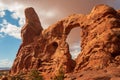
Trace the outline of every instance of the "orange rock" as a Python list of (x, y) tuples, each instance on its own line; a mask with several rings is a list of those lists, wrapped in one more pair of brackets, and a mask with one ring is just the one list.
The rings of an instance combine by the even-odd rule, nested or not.
[(2, 78), (0, 80), (8, 80), (8, 78), (6, 76), (2, 76)]
[[(83, 35), (82, 38), (82, 50), (78, 57), (77, 56), (76, 63), (77, 63), (75, 69), (75, 70), (88, 69), (86, 68), (97, 69), (101, 69), (106, 67), (112, 64), (116, 57), (120, 55), (120, 38), (119, 39), (120, 31), (120, 26), (119, 28), (120, 22), (119, 23), (120, 17), (120, 15), (112, 8), (106, 5), (99, 5), (95, 7), (94, 7), (91, 13), (88, 15), (86, 16), (89, 18), (87, 23), (86, 23), (87, 25), (85, 29), (87, 30), (87, 35)], [(119, 61), (115, 61), (118, 63), (119, 63)]]
[[(95, 7), (94, 7), (90, 14), (86, 15), (78, 14), (74, 14), (65, 18), (50, 26), (47, 29), (43, 30), (43, 29), (37, 15), (34, 10), (33, 8), (28, 8), (25, 10), (26, 22), (26, 23), (22, 29), (21, 34), (22, 38), (22, 42), (21, 46), (18, 51), (16, 58), (10, 72), (11, 75), (15, 75), (21, 72), (26, 73), (33, 69), (36, 69), (40, 71), (46, 80), (50, 80), (50, 78), (55, 76), (59, 71), (62, 67), (62, 69), (66, 75), (65, 80), (77, 79), (78, 80), (108, 80), (117, 78), (119, 75), (116, 78), (117, 69), (119, 72), (120, 60), (120, 16), (119, 11), (117, 11), (110, 7), (106, 5), (99, 5)], [(81, 29), (81, 33), (80, 31), (81, 37), (81, 52), (78, 57), (74, 60), (71, 57), (69, 50), (69, 46), (67, 42), (66, 43), (66, 39), (71, 30), (72, 29), (76, 27), (80, 27)], [(114, 73), (112, 73), (107, 70), (112, 69), (113, 69), (114, 66)]]
[(41, 36), (40, 35), (43, 29), (40, 22), (38, 17), (36, 13), (33, 8), (29, 7), (31, 8), (27, 8), (25, 11), (26, 23), (23, 27), (21, 31), (21, 34), (23, 45), (25, 45), (29, 44), (35, 40), (33, 39), (37, 36)]

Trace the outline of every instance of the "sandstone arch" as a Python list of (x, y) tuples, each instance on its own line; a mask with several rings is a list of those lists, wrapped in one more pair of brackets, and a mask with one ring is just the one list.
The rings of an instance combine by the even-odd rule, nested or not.
[[(75, 62), (76, 61), (72, 60), (69, 50), (69, 46), (67, 42), (66, 41), (67, 35), (70, 33), (71, 29), (75, 28), (80, 26), (83, 21), (81, 20), (79, 21), (78, 19), (82, 18), (84, 21), (85, 17), (86, 16), (80, 15), (72, 15), (60, 21), (55, 24), (54, 24), (47, 29), (45, 30), (43, 30), (34, 10), (31, 10), (34, 8), (27, 8), (25, 11), (26, 19), (26, 23), (24, 27), (22, 29), (22, 38), (23, 40), (21, 48), (20, 48), (16, 59), (17, 59), (15, 63), (13, 65), (18, 67), (15, 71), (13, 66), (11, 70), (11, 74), (13, 74), (19, 73), (19, 65), (20, 64), (24, 66), (20, 68), (22, 70), (20, 71), (25, 72), (31, 70), (28, 68), (32, 68), (32, 64), (36, 65), (34, 63), (35, 60), (40, 59), (41, 63), (41, 67), (37, 67), (37, 69), (41, 71), (42, 68), (42, 71), (45, 71), (45, 73), (51, 72), (55, 74), (59, 69), (62, 66), (65, 71), (65, 72), (69, 72), (73, 71), (73, 70), (75, 66)], [(26, 59), (24, 63), (28, 64), (27, 69), (25, 64), (21, 64), (21, 61), (27, 58), (29, 56), (30, 56), (31, 61), (30, 59), (27, 63)], [(54, 69), (53, 71), (48, 69), (44, 69), (44, 65), (45, 66), (49, 68), (53, 68)], [(35, 19), (30, 17), (30, 14), (32, 13), (35, 18)], [(35, 32), (35, 28), (36, 29), (41, 30)], [(24, 57), (23, 55), (28, 55), (28, 56)], [(28, 37), (29, 34), (32, 37)], [(37, 45), (39, 45), (39, 48), (37, 48)], [(36, 21), (34, 24), (33, 21)], [(31, 13), (27, 13), (27, 12), (31, 12)], [(32, 25), (31, 27), (31, 23), (33, 23)], [(46, 65), (49, 64), (51, 65)], [(39, 32), (39, 36), (38, 34)], [(62, 57), (62, 61), (61, 59)], [(53, 65), (54, 63), (54, 67)], [(29, 19), (30, 18), (30, 21)], [(34, 26), (36, 27), (33, 27)], [(71, 65), (72, 64), (74, 65)]]
[[(112, 65), (120, 66), (120, 37), (119, 39), (120, 31), (120, 16), (119, 12), (118, 12), (112, 8), (106, 5), (99, 5), (94, 8), (93, 8), (92, 12), (88, 15), (75, 14), (67, 17), (59, 21), (51, 26), (50, 25), (48, 29), (43, 30), (40, 24), (37, 27), (36, 24), (40, 22), (38, 18), (36, 18), (37, 21), (32, 25), (36, 26), (35, 29), (39, 29), (41, 31), (36, 31), (40, 34), (39, 35), (34, 32), (33, 27), (28, 25), (29, 21), (25, 25), (22, 30), (23, 30), (22, 36), (23, 35), (25, 35), (21, 38), (23, 39), (22, 46), (21, 46), (14, 62), (13, 66), (11, 70), (11, 75), (13, 75), (19, 73), (19, 71), (26, 72), (33, 68), (35, 68), (44, 73), (43, 75), (44, 77), (44, 74), (47, 79), (54, 76), (59, 70), (62, 67), (65, 73), (76, 72), (80, 72), (78, 71), (90, 69), (91, 70), (97, 69), (102, 69)], [(78, 27), (78, 26), (82, 29), (81, 34), (81, 54), (77, 57), (76, 61), (72, 60), (69, 50), (69, 46), (67, 42), (66, 41), (67, 36), (73, 28)], [(30, 56), (30, 64), (31, 62), (30, 69), (28, 69), (24, 69), (26, 64), (29, 62), (24, 62), (25, 64), (21, 63), (21, 62), (25, 60), (25, 57), (27, 57)], [(48, 47), (52, 47), (54, 46), (50, 44), (56, 42), (55, 47), (57, 42), (57, 49), (56, 47), (52, 53), (55, 52), (55, 53), (49, 56), (51, 53), (47, 52), (46, 54), (46, 51), (51, 51), (49, 50), (50, 48)], [(36, 67), (32, 64), (37, 65), (39, 60), (40, 61), (38, 66)], [(29, 13), (29, 9), (30, 8), (26, 9)], [(32, 12), (33, 15), (37, 13), (33, 12)], [(28, 35), (33, 35), (29, 38)], [(31, 29), (29, 30), (33, 32), (32, 33), (27, 30)], [(22, 67), (19, 65), (23, 65)], [(34, 18), (33, 20), (30, 21), (34, 21)], [(48, 58), (48, 56), (49, 57), (49, 61)], [(36, 63), (33, 62), (37, 61), (36, 62)], [(28, 37), (23, 37), (26, 36)]]

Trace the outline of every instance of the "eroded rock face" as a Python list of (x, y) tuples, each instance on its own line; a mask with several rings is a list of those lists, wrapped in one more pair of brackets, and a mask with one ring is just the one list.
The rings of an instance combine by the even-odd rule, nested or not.
[[(81, 42), (82, 42), (82, 50), (80, 54), (77, 58), (76, 61), (77, 65), (75, 69), (77, 70), (90, 68), (93, 69), (98, 69), (106, 67), (115, 63), (120, 63), (120, 61), (115, 59), (119, 56), (120, 56), (120, 25), (120, 16), (118, 12), (112, 8), (108, 6), (104, 5), (99, 5), (95, 7), (89, 15), (87, 15), (88, 21), (86, 24), (88, 25), (86, 27), (86, 25), (84, 26), (85, 30), (81, 37), (83, 38)], [(86, 32), (87, 29), (87, 34)], [(85, 34), (87, 35), (84, 35)]]
[(26, 23), (23, 27), (21, 31), (22, 42), (24, 42), (21, 44), (25, 45), (29, 44), (35, 40), (33, 40), (36, 36), (40, 36), (41, 33), (43, 29), (39, 20), (38, 16), (34, 10), (34, 9), (30, 7), (31, 8), (27, 8), (25, 11)]
[[(86, 15), (79, 14), (75, 14), (67, 17), (48, 27), (48, 29), (43, 30), (37, 15), (33, 9), (34, 8), (27, 8), (25, 11), (26, 19), (26, 23), (22, 29), (21, 33), (23, 42), (22, 43), (15, 60), (10, 73), (13, 75), (23, 72), (26, 73), (32, 69), (36, 69), (40, 71), (45, 78), (45, 79), (50, 80), (50, 78), (57, 74), (58, 70), (62, 68), (64, 72), (65, 74), (66, 72), (66, 80), (70, 80), (72, 76), (72, 78), (77, 78), (81, 80), (85, 80), (84, 78), (88, 78), (87, 80), (98, 80), (96, 79), (100, 77), (98, 76), (94, 76), (94, 77), (90, 79), (91, 76), (85, 77), (87, 76), (86, 74), (78, 75), (80, 73), (88, 73), (90, 70), (90, 74), (94, 72), (99, 73), (104, 73), (104, 70), (108, 71), (106, 70), (113, 69), (110, 67), (118, 67), (115, 69), (119, 70), (120, 62), (120, 12), (115, 10), (112, 8), (106, 5), (99, 5), (95, 7), (94, 7), (90, 14)], [(81, 52), (77, 58), (78, 59), (72, 60), (69, 50), (69, 46), (67, 42), (66, 41), (67, 35), (70, 33), (71, 29), (75, 28), (76, 27), (80, 27), (81, 29), (80, 36), (81, 34)], [(106, 76), (101, 78), (101, 79), (105, 79), (109, 80), (112, 79), (114, 80), (114, 78), (110, 77), (109, 78), (107, 74)], [(99, 71), (97, 72), (97, 70), (101, 70)], [(85, 76), (82, 78), (80, 77)]]

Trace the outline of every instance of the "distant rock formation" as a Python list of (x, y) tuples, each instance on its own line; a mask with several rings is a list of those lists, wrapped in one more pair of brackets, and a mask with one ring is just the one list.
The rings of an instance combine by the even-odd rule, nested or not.
[[(21, 72), (27, 73), (28, 72), (32, 69), (36, 69), (40, 71), (45, 78), (46, 80), (50, 80), (50, 78), (55, 76), (58, 72), (61, 66), (65, 74), (65, 80), (115, 80), (120, 79), (120, 75), (117, 73), (120, 73), (120, 11), (117, 11), (110, 7), (106, 5), (99, 5), (95, 7), (94, 7), (90, 14), (86, 15), (79, 14), (75, 14), (67, 17), (48, 27), (48, 29), (43, 30), (43, 29), (36, 13), (33, 8), (27, 8), (25, 11), (26, 20), (26, 24), (24, 26), (21, 31), (22, 41), (22, 43), (19, 49), (15, 60), (10, 72), (11, 75), (15, 75)], [(74, 60), (71, 57), (69, 50), (69, 46), (67, 42), (66, 43), (66, 39), (71, 30), (76, 27), (80, 27), (81, 29), (80, 36), (81, 34), (81, 52), (78, 57)], [(111, 73), (110, 70), (114, 70)]]

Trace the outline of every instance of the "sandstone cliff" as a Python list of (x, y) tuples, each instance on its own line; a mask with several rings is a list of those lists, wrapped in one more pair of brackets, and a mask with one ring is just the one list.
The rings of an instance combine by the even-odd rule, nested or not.
[[(21, 72), (27, 73), (28, 72), (32, 69), (36, 69), (40, 71), (45, 78), (46, 80), (50, 80), (50, 78), (55, 76), (61, 67), (66, 75), (65, 74), (65, 79), (68, 80), (115, 80), (120, 79), (120, 74), (119, 76), (120, 70), (120, 11), (116, 11), (116, 10), (106, 5), (99, 5), (95, 7), (94, 7), (90, 14), (86, 15), (79, 14), (75, 14), (67, 17), (48, 27), (47, 29), (43, 30), (42, 26), (36, 13), (33, 8), (27, 8), (25, 11), (26, 20), (26, 24), (24, 26), (21, 31), (22, 43), (19, 49), (15, 60), (10, 72), (11, 75), (15, 75)], [(71, 57), (69, 50), (69, 45), (66, 41), (66, 39), (71, 30), (76, 27), (80, 27), (81, 29), (80, 35), (81, 39), (81, 52), (78, 57), (74, 60)], [(112, 70), (114, 71), (109, 71)]]

